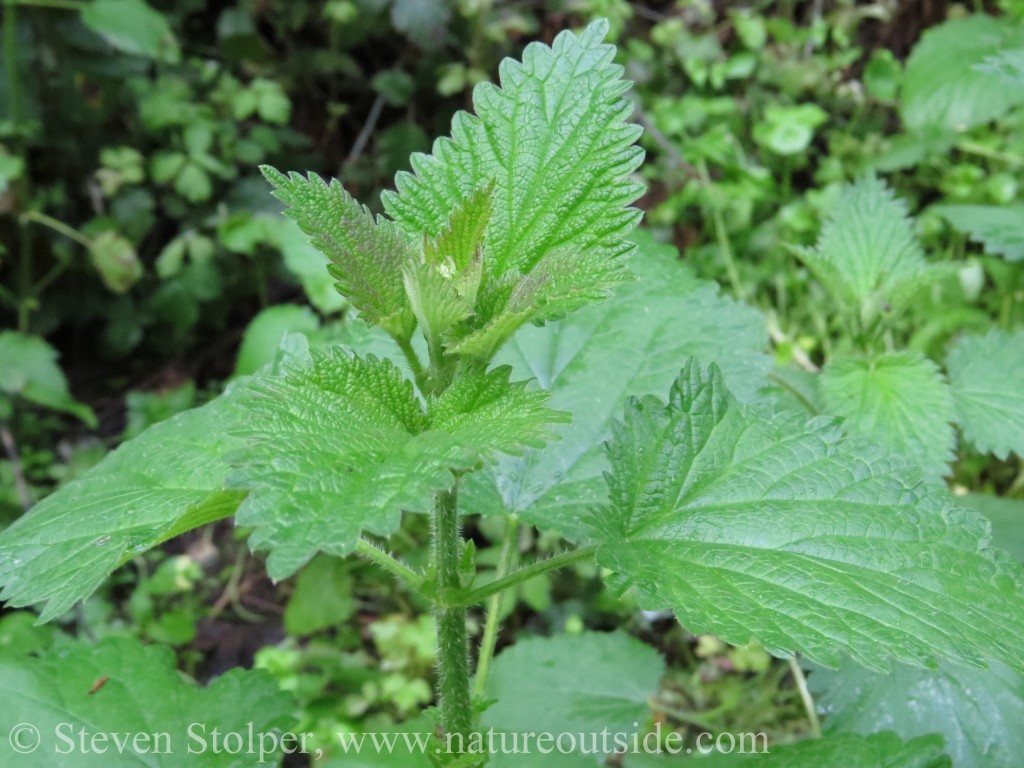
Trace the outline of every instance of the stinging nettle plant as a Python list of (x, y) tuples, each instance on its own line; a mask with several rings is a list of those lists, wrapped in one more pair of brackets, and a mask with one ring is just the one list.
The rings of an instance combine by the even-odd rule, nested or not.
[[(339, 290), (371, 330), (350, 347), (285, 348), (273, 369), (234, 383), (220, 399), (151, 428), (40, 504), (0, 535), (0, 580), (8, 606), (41, 605), (41, 621), (53, 620), (93, 591), (112, 570), (144, 550), (200, 525), (234, 515), (276, 580), (295, 574), (318, 552), (368, 557), (431, 601), (437, 622), (439, 727), (465, 737), (485, 721), (502, 728), (503, 701), (485, 713), (501, 593), (533, 577), (582, 561), (597, 562), (614, 590), (634, 590), (644, 608), (672, 608), (685, 628), (741, 645), (756, 639), (778, 657), (797, 655), (833, 668), (847, 659), (876, 671), (895, 661), (933, 668), (941, 658), (980, 668), (991, 659), (1024, 670), (1024, 617), (1020, 566), (988, 544), (988, 525), (915, 467), (862, 439), (846, 437), (835, 420), (774, 413), (758, 390), (765, 381), (764, 331), (756, 314), (689, 275), (672, 250), (636, 233), (641, 185), (631, 179), (643, 156), (614, 47), (601, 42), (608, 26), (598, 21), (579, 34), (563, 32), (550, 47), (535, 43), (500, 68), (501, 87), (482, 83), (474, 93), (475, 115), (460, 112), (430, 155), (417, 155), (383, 200), (386, 216), (375, 217), (336, 182), (263, 168), (279, 199), (328, 260)], [(481, 583), (460, 519), (475, 514), (508, 516), (506, 552), (522, 522), (563, 534), (576, 548)], [(432, 519), (430, 568), (416, 572), (366, 537), (394, 534), (406, 513)], [(604, 672), (635, 662), (608, 653), (640, 653), (623, 639), (580, 661)], [(843, 736), (834, 747), (806, 751), (808, 766), (856, 754), (858, 737)], [(479, 650), (470, 649), (466, 610), (486, 603), (490, 612)]]

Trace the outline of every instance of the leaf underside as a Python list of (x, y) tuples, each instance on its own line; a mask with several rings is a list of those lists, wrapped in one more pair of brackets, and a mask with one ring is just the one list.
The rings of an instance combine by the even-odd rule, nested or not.
[(770, 416), (736, 403), (715, 367), (706, 373), (691, 361), (671, 390), (668, 405), (653, 397), (632, 401), (609, 446), (611, 504), (596, 511), (592, 519), (599, 563), (615, 572), (615, 585), (636, 588), (645, 607), (673, 607), (684, 627), (695, 633), (712, 633), (737, 646), (756, 639), (777, 656), (800, 652), (813, 661), (835, 668), (846, 655), (865, 667), (879, 669), (892, 657), (911, 664), (933, 666), (941, 656), (974, 666), (991, 657), (1024, 669), (1024, 605), (1020, 567), (1001, 551), (988, 548), (988, 524), (976, 513), (954, 507), (944, 488), (920, 482), (913, 467), (864, 442), (842, 437), (839, 426), (821, 418), (807, 422), (793, 415)]

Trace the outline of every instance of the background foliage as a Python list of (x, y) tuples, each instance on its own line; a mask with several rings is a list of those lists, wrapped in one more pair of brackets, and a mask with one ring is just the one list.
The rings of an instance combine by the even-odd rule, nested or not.
[[(227, 384), (318, 340), (366, 338), (297, 224), (280, 216), (256, 167), (264, 163), (343, 179), (347, 190), (377, 212), (394, 175), (469, 103), (473, 84), (495, 76), (499, 59), (599, 15), (609, 17), (644, 130), (645, 221), (654, 238), (681, 250), (687, 271), (636, 264), (659, 282), (620, 290), (652, 313), (650, 328), (631, 329), (622, 306), (600, 306), (568, 322), (563, 331), (583, 339), (600, 327), (643, 335), (668, 370), (688, 355), (718, 361), (736, 395), (751, 395), (766, 374), (778, 408), (844, 417), (849, 432), (904, 454), (992, 520), (996, 544), (1021, 559), (1024, 504), (1024, 217), (1024, 7), (1020, 3), (756, 2), (573, 0), (541, 4), (429, 0), (256, 1), (13, 0), (4, 4), (0, 156), (0, 514), (6, 522), (103, 458), (119, 441), (221, 392)], [(274, 584), (244, 546), (245, 531), (218, 524), (138, 558), (79, 609), (55, 599), (58, 626), (37, 628), (26, 611), (0, 616), (0, 644), (12, 655), (76, 647), (72, 634), (148, 668), (147, 649), (120, 647), (125, 636), (174, 646), (179, 667), (204, 680), (238, 664), (261, 666), (295, 697), (299, 727), (313, 731), (382, 730), (415, 716), (432, 698), (433, 628), (420, 607), (365, 564), (320, 555), (300, 576)], [(793, 670), (755, 646), (733, 648), (608, 593), (588, 565), (527, 584), (507, 601), (504, 639), (619, 628), (661, 651), (668, 666), (635, 655), (652, 691), (622, 691), (621, 711), (683, 732), (765, 730), (778, 745), (817, 732), (816, 716), (806, 712)], [(939, 731), (957, 765), (1011, 765), (1015, 752), (970, 738), (999, 718), (1019, 723), (1021, 681), (1002, 667), (988, 677), (944, 666), (933, 678), (901, 666), (884, 685), (856, 669), (810, 675), (827, 732), (892, 730), (907, 740)], [(555, 472), (569, 473), (582, 501), (601, 474), (592, 456), (558, 469), (541, 453), (526, 470), (527, 501), (572, 540), (581, 511), (548, 494)], [(671, 378), (618, 361), (597, 370), (611, 389), (663, 393)], [(499, 462), (471, 491), (483, 509), (522, 512), (527, 502), (503, 493), (510, 467)], [(501, 521), (485, 515), (470, 532), (481, 563), (498, 566)], [(553, 407), (579, 399), (594, 368), (552, 375)], [(522, 531), (516, 558), (557, 552), (563, 539), (547, 529)], [(676, 330), (699, 323), (722, 325), (718, 349), (693, 348)], [(502, 354), (513, 367), (542, 354), (545, 339), (526, 334)], [(737, 315), (731, 300), (744, 300), (767, 319), (767, 341)], [(907, 689), (940, 691), (917, 713), (900, 712), (898, 696)], [(415, 559), (423, 522), (412, 518), (394, 540)], [(598, 431), (611, 414), (596, 411), (572, 429)], [(957, 690), (977, 693), (966, 726)], [(495, 686), (523, 685), (496, 665)], [(41, 680), (53, 672), (42, 661), (29, 670)], [(551, 455), (577, 440), (568, 428)], [(230, 696), (228, 678), (206, 698)], [(285, 706), (267, 689), (275, 717)], [(718, 280), (726, 296), (700, 280)]]

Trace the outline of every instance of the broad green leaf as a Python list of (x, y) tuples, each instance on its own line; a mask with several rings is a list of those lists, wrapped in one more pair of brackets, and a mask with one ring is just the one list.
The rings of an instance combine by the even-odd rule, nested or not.
[(1024, 46), (1024, 28), (1008, 19), (979, 14), (949, 21), (926, 31), (907, 61), (904, 77), (902, 113), (904, 122), (910, 130), (932, 126), (961, 131), (1000, 117), (1013, 107), (1024, 102), (1024, 90), (1011, 88), (977, 67), (999, 52)]
[(656, 244), (647, 233), (638, 234), (639, 249), (631, 264), (640, 279), (619, 288), (612, 299), (542, 328), (529, 327), (520, 331), (498, 356), (498, 361), (512, 365), (515, 378), (535, 378), (541, 387), (551, 392), (550, 407), (573, 414), (572, 424), (555, 430), (561, 439), (544, 450), (531, 450), (523, 458), (502, 458), (492, 470), (470, 476), (462, 496), (466, 513), (516, 513), (532, 524), (578, 539), (586, 534), (580, 518), (591, 507), (608, 497), (602, 474), (608, 467), (602, 443), (610, 434), (610, 425), (629, 395), (662, 392), (670, 385), (683, 362), (691, 355), (706, 363), (717, 361), (733, 388), (748, 399), (763, 385), (771, 360), (761, 352), (768, 342), (763, 319), (755, 310), (719, 295), (716, 285), (698, 280), (679, 262), (675, 248)]
[(5, 395), (18, 396), (42, 406), (70, 414), (80, 419), (92, 428), (96, 427), (96, 418), (91, 408), (75, 400), (70, 394), (67, 381), (57, 362), (57, 352), (42, 338), (12, 331), (2, 331), (0, 335), (0, 402)]
[(112, 230), (106, 230), (93, 238), (89, 247), (90, 257), (105, 286), (114, 293), (123, 294), (143, 277), (143, 267), (133, 244), (122, 235)]
[[(94, 645), (67, 640), (40, 657), (0, 655), (0, 719), (5, 729), (24, 722), (38, 728), (39, 747), (30, 755), (16, 753), (9, 738), (0, 739), (0, 761), (5, 765), (38, 768), (125, 768), (183, 768), (200, 765), (204, 768), (248, 768), (260, 760), (261, 734), (275, 734), (290, 726), (294, 704), (265, 671), (230, 670), (204, 688), (186, 680), (177, 672), (173, 651), (163, 646), (143, 646), (133, 639), (109, 637)], [(239, 735), (244, 751), (232, 754), (224, 749), (226, 733)], [(267, 738), (266, 764), (273, 764), (281, 755)], [(15, 743), (26, 746), (34, 736), (23, 729)], [(255, 755), (246, 751), (250, 726), (254, 735)], [(220, 730), (220, 753), (213, 750), (213, 729)], [(161, 734), (148, 741), (134, 741), (134, 734)], [(79, 732), (84, 731), (86, 750), (80, 749)], [(118, 749), (113, 734), (118, 734), (123, 748)]]
[(528, 45), (522, 63), (506, 58), (499, 69), (501, 87), (482, 82), (474, 91), (475, 115), (460, 111), (452, 121), (452, 137), (436, 140), (432, 155), (413, 155), (414, 174), (402, 173), (396, 178), (397, 193), (385, 193), (383, 199), (388, 213), (411, 234), (434, 236), (465, 197), (484, 184), (494, 183), (494, 205), (486, 236), (487, 258), (502, 272), (514, 266), (525, 272), (553, 247), (607, 248), (609, 257), (622, 256), (622, 237), (636, 224), (640, 213), (627, 207), (642, 191), (642, 186), (626, 177), (642, 162), (643, 152), (635, 144), (641, 129), (626, 122), (633, 108), (622, 95), (630, 84), (622, 79), (623, 67), (613, 63), (614, 46), (601, 43), (609, 25), (598, 20), (580, 34), (561, 32), (551, 48), (537, 42)]
[(176, 62), (179, 56), (177, 43), (165, 17), (142, 0), (93, 0), (82, 8), (81, 15), (82, 21), (120, 51), (130, 54)]
[[(623, 68), (613, 63), (614, 47), (600, 42), (607, 32), (607, 22), (593, 22), (583, 33), (561, 32), (551, 48), (536, 42), (525, 48), (522, 63), (507, 59), (500, 65), (501, 88), (485, 82), (474, 89), (475, 115), (459, 112), (452, 121), (452, 136), (435, 141), (432, 155), (413, 154), (413, 172), (396, 176), (397, 192), (384, 192), (383, 201), (388, 214), (413, 237), (436, 238), (452, 215), (476, 191), (488, 185), (493, 191), (493, 204), (485, 234), (482, 322), (500, 326), (486, 331), (488, 338), (454, 349), (463, 354), (487, 354), (524, 321), (545, 321), (605, 295), (609, 287), (627, 278), (624, 261), (632, 248), (622, 239), (638, 222), (640, 213), (629, 207), (644, 187), (627, 176), (642, 162), (643, 152), (635, 143), (642, 129), (626, 122), (633, 108), (623, 96), (630, 84), (622, 78)], [(519, 279), (540, 270), (532, 285), (519, 287)], [(558, 286), (550, 291), (544, 285), (557, 277)]]
[(1013, 48), (1015, 49), (1004, 50), (985, 57), (981, 64), (975, 67), (978, 71), (991, 75), (999, 79), (1003, 84), (1012, 86), (1019, 89), (1024, 85), (1024, 48)]
[(439, 397), (430, 403), (429, 416), (431, 427), (449, 434), (461, 445), (483, 455), (493, 450), (509, 455), (521, 455), (525, 448), (542, 449), (552, 436), (551, 424), (570, 422), (570, 414), (552, 411), (544, 407), (550, 396), (547, 391), (528, 387), (525, 382), (510, 382), (511, 366), (502, 366), (484, 374), (460, 378)]
[[(532, 638), (520, 640), (496, 657), (487, 682), (487, 696), (497, 700), (482, 716), (482, 729), (511, 734), (541, 733), (566, 734), (636, 733), (639, 729), (633, 723), (644, 722), (649, 718), (649, 700), (656, 692), (665, 667), (664, 661), (655, 649), (624, 633), (588, 633), (580, 635), (563, 634), (547, 638)], [(514, 766), (523, 764), (524, 755), (496, 755), (492, 761), (495, 766)], [(566, 765), (572, 753), (552, 755), (551, 765)], [(587, 759), (590, 765), (598, 765), (599, 758), (591, 754)]]
[(994, 329), (984, 336), (964, 336), (955, 343), (947, 357), (947, 370), (954, 397), (954, 403), (958, 421), (967, 439), (983, 452), (991, 452), (1003, 460), (1012, 452), (1024, 457), (1024, 329), (1011, 332)]
[(940, 477), (949, 473), (949, 462), (954, 458), (955, 436), (952, 425), (953, 411), (949, 388), (935, 364), (917, 352), (895, 352), (881, 355), (872, 359), (842, 359), (829, 362), (819, 378), (819, 388), (825, 413), (846, 419), (845, 427), (853, 434), (859, 434), (898, 454), (908, 457), (929, 475)]
[(823, 227), (815, 249), (799, 248), (795, 251), (831, 293), (849, 309), (857, 312), (863, 324), (868, 325), (892, 309), (901, 306), (919, 289), (933, 280), (937, 269), (926, 262), (904, 203), (879, 179), (868, 175), (847, 187)]
[(905, 739), (932, 734), (944, 736), (947, 751), (957, 768), (988, 768), (1017, 766), (1024, 748), (1024, 677), (1001, 664), (992, 661), (988, 670), (969, 669), (943, 662), (935, 672), (896, 664), (888, 674), (878, 674), (847, 664), (837, 671), (822, 670), (812, 673), (809, 683), (820, 712), (827, 715), (824, 724), (827, 733), (893, 731)]
[(814, 137), (815, 130), (827, 121), (828, 113), (815, 104), (803, 104), (792, 106), (782, 106), (770, 103), (765, 109), (763, 119), (757, 122), (754, 127), (753, 137), (756, 142), (778, 154), (788, 156), (799, 154), (807, 149)]
[(283, 337), (289, 333), (311, 334), (319, 329), (319, 320), (308, 307), (290, 304), (270, 306), (259, 312), (250, 322), (243, 335), (234, 372), (236, 376), (252, 375), (274, 361), (276, 352)]
[(835, 668), (846, 656), (869, 668), (882, 668), (890, 656), (907, 663), (930, 666), (943, 657), (978, 666), (990, 657), (1024, 669), (1024, 580), (1020, 567), (1001, 551), (988, 548), (988, 524), (976, 513), (956, 507), (943, 487), (921, 482), (914, 467), (861, 440), (842, 437), (839, 425), (820, 418), (808, 421), (792, 414), (777, 415), (739, 404), (725, 388), (721, 373), (714, 367), (705, 373), (691, 360), (672, 387), (667, 405), (655, 397), (631, 400), (610, 444), (610, 504), (597, 510), (592, 519), (600, 564), (613, 571), (616, 586), (636, 588), (643, 606), (674, 608), (682, 625), (696, 634), (713, 634), (737, 646), (757, 640), (776, 656), (801, 652), (810, 660)]
[(363, 359), (337, 348), (313, 354), (310, 363), (286, 365), (280, 375), (256, 381), (241, 403), (250, 416), (237, 432), (247, 443), (229, 458), (238, 468), (231, 478), (232, 486), (253, 491), (237, 512), (238, 525), (256, 527), (249, 544), (256, 550), (269, 550), (267, 570), (274, 579), (286, 578), (319, 551), (343, 557), (353, 550), (363, 530), (387, 537), (398, 528), (402, 511), (428, 513), (433, 493), (453, 486), (453, 473), (472, 470), (494, 451), (515, 450), (541, 442), (544, 422), (559, 418), (543, 407), (545, 393), (508, 383), (508, 370), (491, 372), (475, 392), (467, 381), (447, 399), (437, 401), (438, 413), (427, 417), (410, 383), (392, 363), (371, 356)]
[(403, 266), (411, 258), (412, 248), (392, 222), (382, 217), (374, 218), (368, 209), (353, 199), (336, 179), (328, 183), (313, 173), (305, 177), (295, 172), (286, 176), (267, 166), (260, 168), (275, 189), (274, 195), (288, 206), (285, 213), (294, 219), (316, 247), (331, 260), (330, 273), (337, 281), (338, 290), (358, 310), (365, 321), (383, 327), (399, 338), (408, 339), (416, 324), (404, 289)]
[(288, 270), (298, 278), (311, 304), (324, 314), (334, 313), (345, 307), (345, 299), (338, 293), (333, 279), (327, 270), (328, 262), (325, 255), (311, 244), (296, 222), (290, 219), (276, 217), (279, 224), (277, 231), (277, 238), (284, 262)]
[(241, 416), (233, 407), (239, 390), (245, 386), (241, 381), (235, 388), (202, 408), (187, 411), (155, 425), (105, 457), (99, 464), (46, 498), (0, 534), (0, 596), (11, 608), (45, 602), (41, 618), (44, 622), (60, 615), (75, 603), (89, 596), (118, 565), (138, 553), (188, 530), (233, 514), (245, 492), (225, 489), (226, 464), (221, 460), (225, 453), (243, 444), (230, 433), (240, 426)]
[[(772, 746), (768, 754), (741, 754), (725, 739), (722, 750), (700, 757), (696, 757), (691, 761), (649, 755), (627, 756), (624, 768), (667, 768), (671, 766), (692, 765), (701, 768), (840, 768), (951, 768), (951, 762), (943, 751), (942, 739), (938, 736), (924, 737), (905, 742), (894, 734), (886, 732), (864, 736), (849, 734), (831, 735), (827, 738), (806, 740), (792, 745)], [(734, 745), (738, 746), (740, 742), (737, 736)], [(731, 753), (724, 752), (733, 749)]]
[(948, 220), (957, 230), (968, 233), (970, 238), (983, 244), (985, 252), (992, 255), (1001, 255), (1009, 261), (1017, 261), (1024, 260), (1024, 206), (1018, 205), (1003, 206), (987, 205), (940, 205), (930, 209)]
[(1020, 562), (1024, 562), (1024, 500), (1003, 498), (977, 493), (972, 493), (957, 498), (960, 504), (983, 515), (992, 524), (992, 543), (1010, 554)]
[(289, 599), (284, 616), (285, 628), (290, 636), (304, 636), (341, 624), (353, 615), (356, 609), (356, 602), (353, 592), (353, 581), (345, 561), (340, 559), (321, 555), (315, 558), (298, 575), (294, 590)]

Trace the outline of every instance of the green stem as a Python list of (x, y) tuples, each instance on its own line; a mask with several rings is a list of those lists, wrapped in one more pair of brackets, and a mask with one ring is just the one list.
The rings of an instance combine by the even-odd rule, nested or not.
[[(37, 284), (33, 285), (33, 273), (30, 223), (37, 223), (59, 233), (88, 249), (92, 247), (92, 241), (69, 225), (39, 211), (28, 211), (19, 217), (21, 265), (20, 280), (19, 331), (28, 332), (29, 317), (35, 298), (39, 296), (43, 289), (67, 267), (66, 263), (60, 263)], [(8, 12), (13, 6), (8, 4), (7, 8)]]
[(426, 392), (427, 380), (426, 373), (418, 356), (412, 346), (411, 338), (400, 338), (396, 336), (393, 337), (403, 354), (414, 376), (415, 381), (419, 390), (424, 393)]
[(360, 539), (357, 543), (356, 552), (407, 584), (414, 589), (418, 589), (422, 583), (421, 576), (377, 545), (365, 539)]
[(714, 196), (709, 173), (705, 162), (701, 159), (697, 166), (702, 183), (709, 198), (708, 206), (711, 210), (713, 226), (717, 242), (730, 284), (736, 297), (741, 300), (746, 299), (746, 291), (739, 274), (724, 219), (721, 212), (721, 208)]
[(795, 656), (789, 656), (788, 662), (808, 717), (811, 734), (813, 738), (821, 738), (821, 725), (816, 711), (814, 702), (807, 686), (806, 678)]
[(462, 595), (460, 605), (467, 606), (482, 603), (493, 595), (498, 594), (538, 576), (576, 563), (593, 558), (597, 550), (597, 545), (590, 545), (555, 556), (532, 564)]
[(961, 151), (991, 160), (1002, 162), (1012, 166), (1019, 166), (1024, 164), (1024, 157), (1014, 154), (992, 149), (980, 143), (969, 141), (964, 141), (957, 144), (957, 148)]
[[(478, 657), (473, 694), (478, 699), (483, 697), (490, 664), (496, 645), (500, 621), (507, 593), (497, 593), (488, 598), (487, 617)], [(509, 515), (506, 522), (501, 552), (497, 569), (497, 578), (502, 579), (508, 574), (512, 567), (513, 558), (517, 551), (516, 543), (518, 539), (518, 518), (514, 515)]]
[(87, 248), (92, 247), (92, 241), (70, 226), (46, 214), (36, 211), (30, 211), (21, 215), (20, 220), (22, 223), (33, 222), (43, 225), (73, 240), (77, 243)]
[[(465, 607), (441, 604), (435, 610), (438, 647), (438, 690), (440, 701), (441, 723), (447, 735), (451, 737), (458, 735), (466, 743), (472, 728), (473, 713), (469, 685), (469, 657)], [(439, 595), (459, 593), (462, 540), (457, 505), (457, 486), (450, 491), (437, 494), (433, 522), (433, 545)]]

